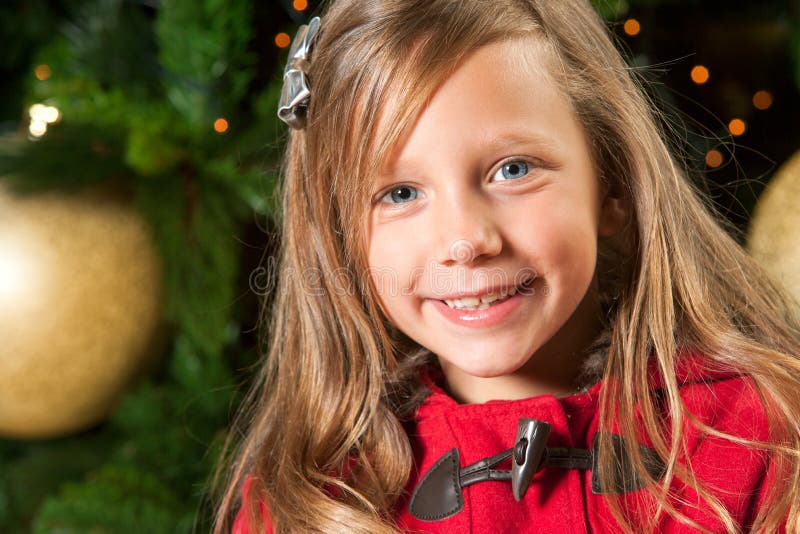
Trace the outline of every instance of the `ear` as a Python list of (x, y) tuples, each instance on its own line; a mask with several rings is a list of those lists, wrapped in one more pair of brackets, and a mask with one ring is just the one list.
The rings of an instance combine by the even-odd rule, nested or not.
[(623, 194), (621, 188), (617, 187), (607, 187), (605, 191), (604, 197), (601, 205), (598, 226), (598, 237), (612, 237), (622, 230), (626, 224), (630, 213), (630, 204), (627, 196)]

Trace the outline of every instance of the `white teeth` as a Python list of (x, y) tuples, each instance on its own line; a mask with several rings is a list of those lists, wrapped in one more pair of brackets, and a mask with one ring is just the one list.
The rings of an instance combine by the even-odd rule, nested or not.
[(488, 293), (480, 297), (466, 297), (459, 299), (447, 299), (443, 301), (451, 308), (458, 309), (466, 309), (481, 310), (486, 309), (493, 303), (497, 301), (504, 300), (516, 294), (517, 290), (514, 286), (500, 293)]

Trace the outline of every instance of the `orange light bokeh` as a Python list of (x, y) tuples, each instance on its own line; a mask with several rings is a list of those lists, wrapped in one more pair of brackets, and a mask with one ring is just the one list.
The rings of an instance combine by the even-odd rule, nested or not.
[(297, 11), (303, 11), (307, 9), (308, 7), (308, 1), (306, 0), (294, 0), (293, 3), (293, 8)]
[(716, 149), (712, 149), (707, 152), (705, 159), (706, 165), (711, 168), (716, 168), (723, 164), (724, 159), (722, 153)]
[(291, 41), (291, 37), (286, 33), (282, 32), (275, 35), (275, 44), (280, 48), (286, 48), (290, 45)]
[(51, 68), (47, 65), (39, 65), (35, 68), (34, 73), (37, 79), (41, 81), (47, 80), (52, 74)]
[(690, 75), (693, 82), (700, 85), (705, 84), (709, 80), (710, 76), (709, 70), (705, 66), (701, 65), (696, 65), (691, 71)]
[(228, 130), (229, 124), (227, 120), (223, 118), (217, 118), (214, 123), (214, 130), (218, 133), (224, 133)]
[(635, 36), (639, 34), (641, 30), (641, 26), (639, 22), (635, 19), (630, 19), (626, 20), (623, 26), (623, 29), (626, 34), (630, 36)]
[(740, 136), (744, 134), (746, 130), (746, 123), (740, 119), (736, 118), (729, 121), (728, 128), (731, 134), (735, 136)]
[(752, 100), (754, 107), (760, 110), (764, 110), (768, 109), (772, 106), (773, 102), (773, 98), (772, 94), (768, 91), (764, 90), (758, 90), (754, 95)]

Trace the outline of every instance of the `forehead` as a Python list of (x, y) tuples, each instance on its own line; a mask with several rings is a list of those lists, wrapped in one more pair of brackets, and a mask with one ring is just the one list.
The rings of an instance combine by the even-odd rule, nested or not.
[[(556, 82), (553, 54), (543, 44), (541, 39), (531, 37), (493, 43), (480, 48), (470, 55), (435, 89), (414, 120), (405, 130), (385, 159), (383, 173), (391, 173), (404, 167), (413, 167), (418, 156), (443, 148), (452, 153), (454, 145), (462, 146), (464, 151), (474, 150), (477, 146), (503, 148), (532, 144), (551, 151), (568, 150), (570, 143), (584, 142), (583, 134), (569, 101)], [(387, 116), (393, 116), (394, 106), (403, 105), (390, 103), (387, 107)]]

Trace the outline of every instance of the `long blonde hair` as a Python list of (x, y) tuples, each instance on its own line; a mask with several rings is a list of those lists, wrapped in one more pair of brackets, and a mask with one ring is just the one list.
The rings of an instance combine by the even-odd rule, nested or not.
[[(667, 465), (667, 477), (648, 486), (658, 508), (648, 524), (630, 524), (634, 518), (611, 496), (608, 503), (625, 531), (652, 531), (663, 514), (681, 516), (670, 504), (669, 486), (674, 476), (695, 489), (731, 533), (739, 529), (722, 504), (678, 461), (686, 422), (719, 435), (692, 418), (681, 402), (675, 359), (683, 347), (695, 347), (713, 368), (734, 369), (749, 376), (761, 394), (770, 419), (770, 440), (750, 445), (767, 450), (783, 484), (767, 496), (752, 529), (772, 533), (786, 517), (794, 530), (800, 519), (800, 327), (797, 306), (729, 236), (671, 156), (653, 106), (615, 48), (602, 21), (585, 0), (335, 0), (325, 15), (309, 68), (312, 96), (306, 129), (290, 133), (282, 182), (282, 230), (277, 287), (267, 325), (268, 348), (261, 370), (239, 416), (227, 448), (241, 442), (216, 479), (223, 487), (214, 532), (228, 531), (244, 479), (250, 475), (250, 489), (244, 504), (254, 525), (259, 524), (259, 502), (267, 502), (275, 530), (281, 532), (395, 532), (392, 519), (412, 468), (412, 454), (403, 425), (420, 394), (416, 370), (432, 356), (406, 339), (388, 323), (371, 288), (365, 262), (364, 219), (371, 178), (440, 83), (476, 48), (505, 39), (534, 37), (549, 50), (554, 77), (570, 101), (590, 144), (600, 177), (631, 201), (630, 222), (618, 240), (600, 245), (598, 275), (612, 329), (600, 403), (602, 428), (610, 428), (613, 418), (630, 444), (646, 437)], [(653, 367), (664, 385), (665, 399), (656, 399), (648, 386)], [(612, 470), (609, 442), (600, 447), (601, 470)], [(639, 476), (648, 477), (643, 461), (633, 453)], [(633, 425), (635, 405), (643, 425)], [(667, 429), (663, 417), (664, 406), (670, 415)]]

